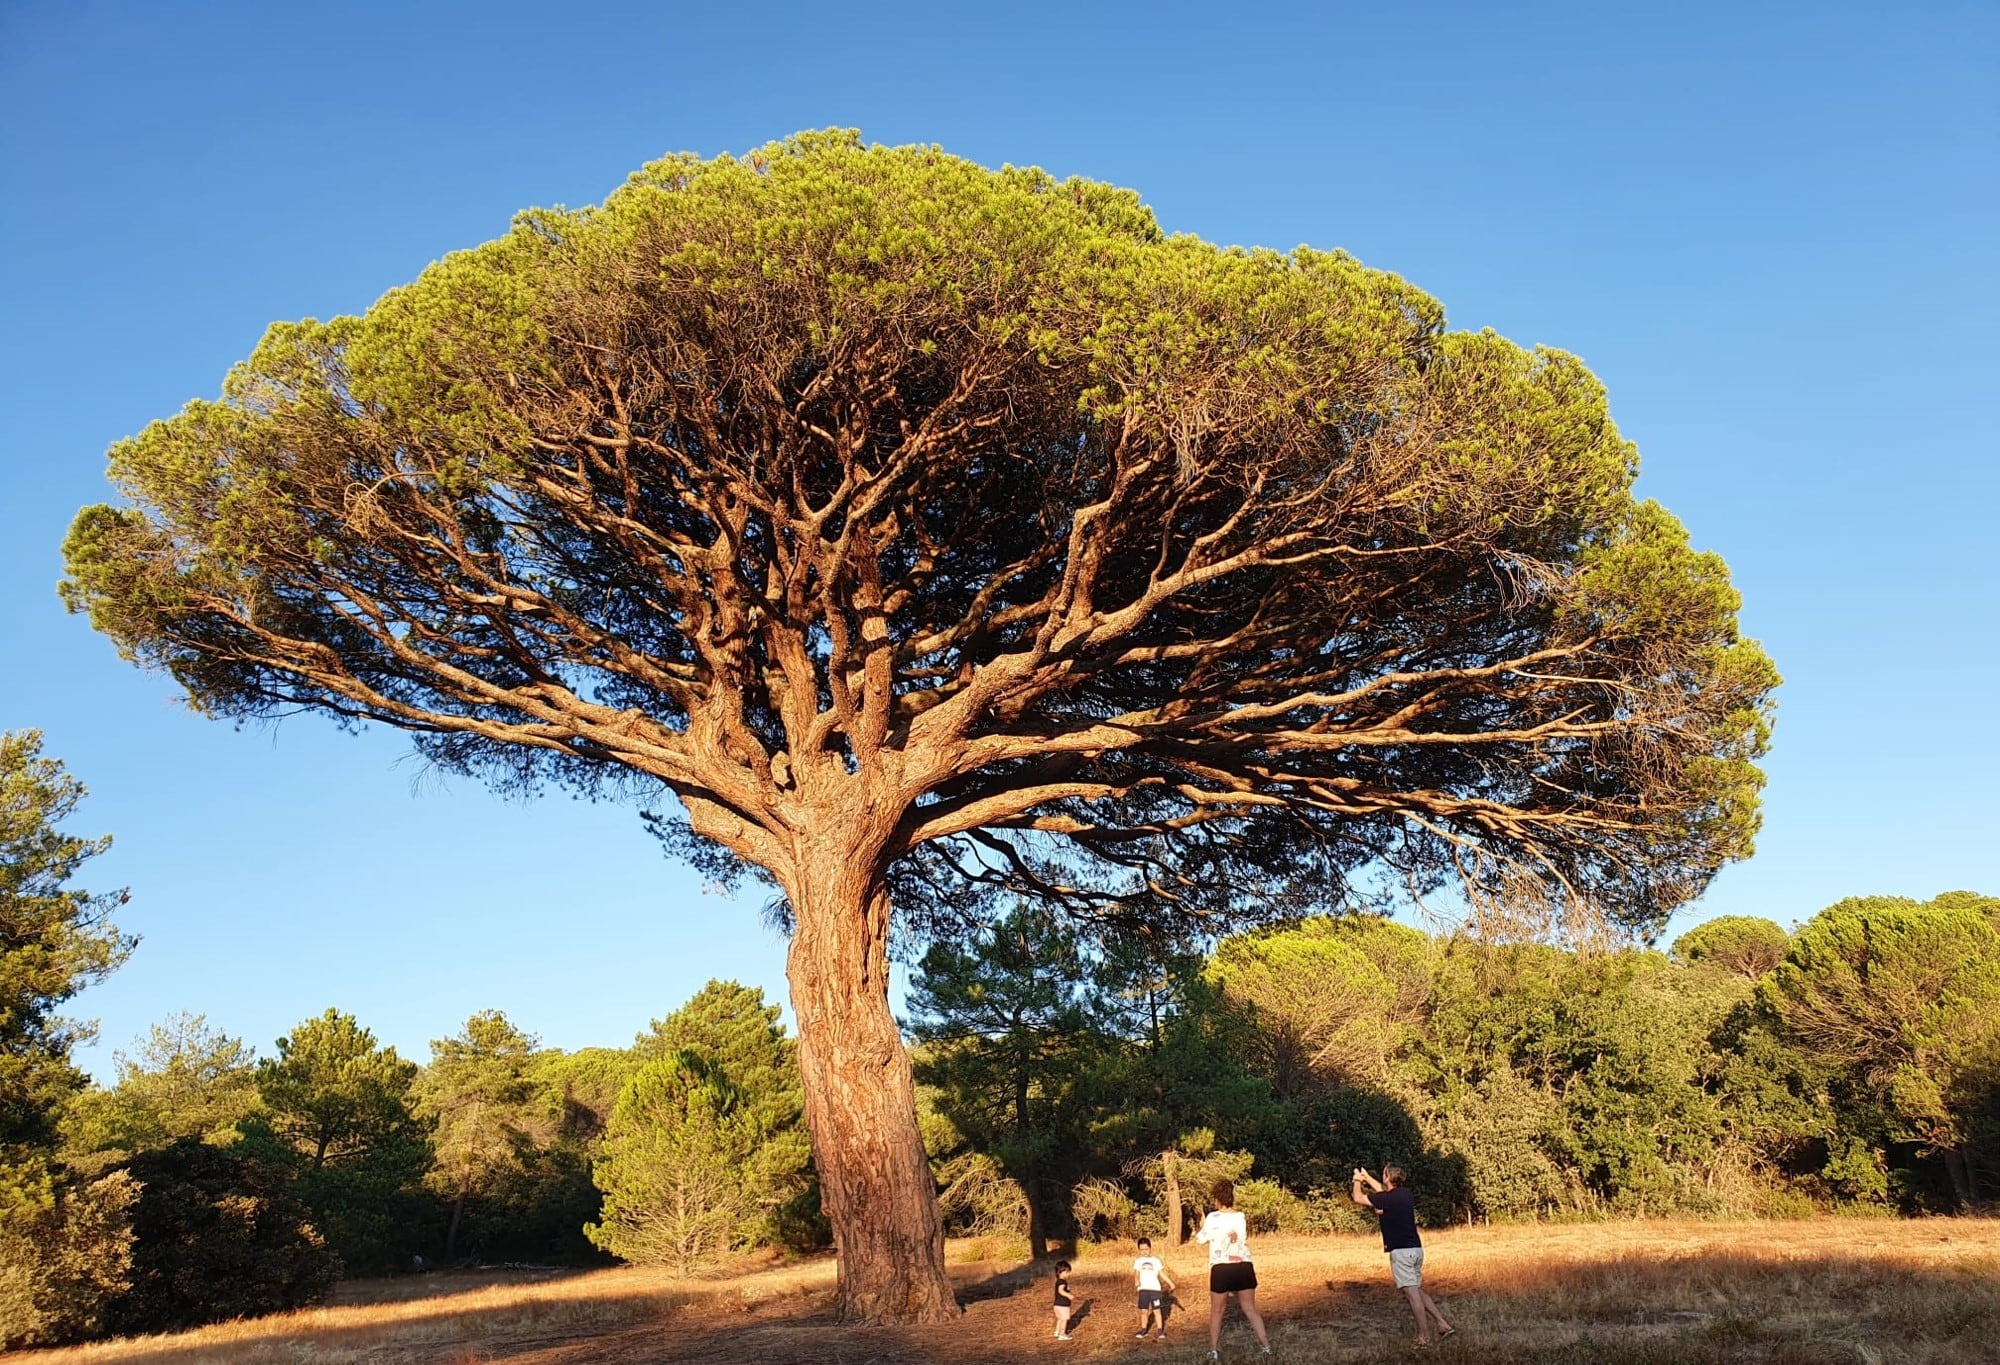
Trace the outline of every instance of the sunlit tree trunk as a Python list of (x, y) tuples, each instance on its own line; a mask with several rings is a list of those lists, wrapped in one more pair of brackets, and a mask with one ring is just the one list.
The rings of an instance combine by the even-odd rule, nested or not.
[(949, 1320), (959, 1312), (944, 1268), (943, 1233), (934, 1184), (917, 1125), (911, 1067), (887, 996), (889, 899), (879, 875), (831, 849), (805, 859), (788, 886), (795, 920), (788, 962), (806, 1109), (823, 1203), (836, 1243), (840, 1313), (848, 1321), (921, 1322)]

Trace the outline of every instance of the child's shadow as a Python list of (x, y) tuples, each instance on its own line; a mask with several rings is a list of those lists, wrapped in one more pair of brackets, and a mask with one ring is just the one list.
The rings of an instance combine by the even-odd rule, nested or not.
[(1086, 1297), (1075, 1304), (1068, 1321), (1068, 1330), (1073, 1331), (1089, 1318), (1094, 1304), (1094, 1297)]

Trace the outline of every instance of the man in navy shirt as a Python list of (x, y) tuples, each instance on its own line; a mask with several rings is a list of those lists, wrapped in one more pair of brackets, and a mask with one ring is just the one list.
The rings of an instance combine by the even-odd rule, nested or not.
[(1407, 1188), (1405, 1170), (1394, 1164), (1385, 1166), (1380, 1182), (1361, 1167), (1354, 1170), (1351, 1194), (1354, 1204), (1376, 1211), (1395, 1286), (1403, 1290), (1416, 1318), (1418, 1347), (1432, 1345), (1431, 1320), (1436, 1319), (1438, 1340), (1454, 1331), (1433, 1299), (1422, 1288), (1423, 1249), (1417, 1229), (1413, 1193)]

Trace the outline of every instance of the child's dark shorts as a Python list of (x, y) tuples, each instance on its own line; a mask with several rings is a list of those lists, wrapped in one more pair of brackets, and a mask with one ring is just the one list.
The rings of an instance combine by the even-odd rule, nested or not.
[(1162, 1290), (1138, 1290), (1137, 1295), (1137, 1307), (1139, 1311), (1151, 1311), (1160, 1307), (1162, 1300)]

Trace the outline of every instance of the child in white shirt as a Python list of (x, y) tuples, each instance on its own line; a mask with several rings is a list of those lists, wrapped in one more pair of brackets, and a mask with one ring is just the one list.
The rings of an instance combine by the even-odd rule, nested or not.
[(1137, 1292), (1137, 1305), (1140, 1316), (1139, 1328), (1135, 1335), (1137, 1339), (1147, 1338), (1150, 1327), (1157, 1325), (1156, 1339), (1163, 1339), (1165, 1334), (1165, 1316), (1164, 1297), (1174, 1289), (1174, 1283), (1160, 1260), (1153, 1255), (1150, 1240), (1141, 1236), (1136, 1243), (1137, 1257), (1133, 1263)]

